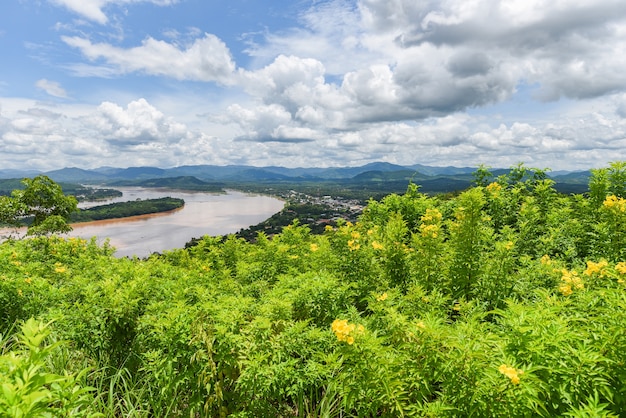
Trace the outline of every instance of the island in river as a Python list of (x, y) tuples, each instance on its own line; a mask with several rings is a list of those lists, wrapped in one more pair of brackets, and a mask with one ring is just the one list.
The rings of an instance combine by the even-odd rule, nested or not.
[(70, 218), (70, 222), (74, 223), (123, 218), (141, 215), (168, 212), (182, 208), (186, 202), (182, 198), (166, 197), (158, 198), (121, 202), (118, 202), (82, 209), (72, 214)]

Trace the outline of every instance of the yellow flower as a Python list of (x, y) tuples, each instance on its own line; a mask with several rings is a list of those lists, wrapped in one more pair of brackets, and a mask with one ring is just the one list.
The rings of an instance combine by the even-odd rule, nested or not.
[(615, 269), (621, 274), (626, 274), (626, 262), (622, 261), (623, 262), (620, 262), (615, 265)]
[(562, 275), (561, 279), (562, 283), (559, 288), (559, 290), (564, 296), (568, 296), (572, 294), (573, 288), (580, 289), (584, 289), (584, 284), (582, 280), (578, 275), (578, 274), (575, 270), (569, 271), (566, 268), (561, 270)]
[(384, 248), (382, 244), (377, 241), (373, 241), (371, 244), (374, 249), (377, 250), (382, 250)]
[(607, 209), (611, 210), (614, 212), (622, 212), (622, 213), (626, 212), (626, 200), (623, 198), (619, 198), (614, 195), (609, 195), (605, 200), (602, 205)]
[(563, 284), (559, 286), (559, 290), (564, 296), (568, 296), (572, 294), (573, 293), (572, 290), (571, 285), (567, 284)]
[(18, 289), (17, 292), (19, 297), (23, 296), (23, 293), (21, 289)]
[(29, 277), (28, 277), (24, 279), (25, 283), (30, 284), (32, 281), (33, 280)]
[(325, 227), (325, 231), (328, 232), (330, 232), (334, 230), (334, 228), (330, 225), (326, 225)]
[(310, 250), (311, 252), (315, 252), (318, 251), (319, 247), (316, 243), (311, 243), (310, 246)]
[(388, 298), (388, 294), (385, 292), (383, 293), (376, 298), (377, 301), (384, 301)]
[(599, 273), (600, 277), (603, 277), (605, 273), (604, 268), (608, 266), (608, 262), (605, 260), (601, 260), (600, 262), (596, 263), (592, 261), (587, 261), (587, 268), (584, 272), (584, 274), (588, 276), (592, 276), (595, 273)]
[(435, 224), (423, 224), (419, 227), (421, 234), (421, 236), (425, 238), (437, 238), (439, 230), (439, 226)]
[(58, 273), (65, 273), (67, 269), (62, 264), (57, 262), (56, 264), (55, 262), (55, 272)]
[(509, 378), (512, 384), (516, 385), (520, 383), (520, 378), (519, 376), (523, 374), (523, 371), (519, 369), (515, 369), (514, 367), (507, 366), (506, 364), (502, 364), (499, 368), (499, 372)]
[(363, 325), (358, 325), (358, 327), (353, 324), (349, 324), (347, 320), (335, 319), (331, 325), (331, 328), (334, 333), (339, 341), (345, 342), (350, 345), (354, 344), (356, 335), (364, 334), (365, 329)]
[(499, 183), (495, 182), (493, 182), (488, 185), (485, 188), (488, 192), (492, 194), (497, 195), (502, 188), (502, 187)]
[(507, 250), (511, 250), (513, 248), (514, 244), (512, 241), (508, 241), (505, 245), (505, 249)]
[(542, 265), (551, 265), (552, 263), (552, 261), (549, 255), (546, 254), (541, 257), (540, 261)]
[(360, 248), (360, 244), (359, 244), (354, 240), (349, 240), (348, 242), (348, 246), (350, 250), (350, 251), (354, 251), (359, 249)]
[(421, 221), (425, 223), (434, 222), (432, 221), (437, 222), (441, 221), (442, 217), (442, 215), (440, 211), (436, 209), (429, 209), (431, 208), (427, 209), (425, 214), (421, 217)]

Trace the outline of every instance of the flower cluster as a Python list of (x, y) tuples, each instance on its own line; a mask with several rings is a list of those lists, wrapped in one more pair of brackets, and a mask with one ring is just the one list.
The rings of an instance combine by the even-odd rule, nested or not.
[(360, 247), (360, 243), (359, 245), (358, 241), (360, 237), (360, 233), (354, 230), (351, 234), (352, 239), (348, 241), (348, 246), (350, 251), (355, 251), (359, 249)]
[(602, 260), (599, 262), (587, 261), (587, 268), (584, 272), (585, 275), (590, 276), (591, 276), (597, 273), (600, 277), (604, 277), (606, 273), (605, 269), (608, 265), (608, 262), (606, 260)]
[(574, 288), (579, 290), (585, 288), (581, 278), (579, 277), (577, 272), (573, 270), (569, 271), (566, 269), (562, 269), (561, 285), (559, 286), (559, 290), (564, 296), (568, 296), (572, 294)]
[(506, 364), (502, 364), (499, 368), (499, 372), (509, 378), (512, 384), (516, 385), (520, 383), (520, 376), (523, 375), (523, 370), (519, 369), (515, 369), (514, 367), (508, 366)]
[(425, 238), (437, 238), (440, 229), (439, 225), (433, 224), (423, 224), (419, 227), (421, 235), (421, 236)]
[(603, 207), (614, 212), (618, 212), (625, 213), (626, 211), (626, 199), (618, 197), (614, 195), (609, 195), (603, 203)]
[(355, 336), (363, 334), (365, 329), (363, 325), (357, 325), (348, 323), (348, 320), (344, 320), (336, 319), (331, 326), (332, 331), (334, 332), (338, 340), (345, 342), (351, 346), (355, 340)]
[(385, 292), (375, 298), (377, 299), (375, 300), (380, 301), (384, 301), (388, 298), (388, 294)]
[(374, 250), (381, 250), (385, 247), (382, 244), (377, 241), (373, 241), (371, 244)]
[(615, 267), (616, 270), (619, 274), (626, 275), (626, 262), (623, 261), (616, 264)]
[(436, 209), (427, 209), (425, 214), (421, 218), (422, 223), (419, 228), (422, 237), (427, 238), (433, 239), (438, 237), (440, 230), (440, 223), (442, 219), (442, 213)]
[(425, 214), (421, 217), (421, 221), (424, 223), (440, 222), (442, 219), (442, 215), (440, 211), (436, 209), (432, 209), (431, 208), (427, 209)]
[(552, 264), (552, 261), (549, 255), (546, 254), (541, 257), (540, 262), (543, 265), (548, 266)]
[(55, 262), (55, 272), (58, 273), (64, 273), (67, 271), (66, 267), (61, 264), (62, 263), (57, 262), (56, 264)]
[(493, 182), (488, 185), (484, 188), (491, 194), (497, 196), (502, 188), (502, 187), (499, 183), (495, 182)]

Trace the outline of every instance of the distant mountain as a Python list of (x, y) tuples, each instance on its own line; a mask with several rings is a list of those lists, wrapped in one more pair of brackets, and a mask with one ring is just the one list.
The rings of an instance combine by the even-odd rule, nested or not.
[(555, 175), (550, 176), (554, 181), (559, 182), (566, 183), (581, 184), (588, 185), (589, 180), (591, 176), (591, 171), (587, 170), (587, 171), (574, 172), (570, 172), (565, 174)]
[[(291, 168), (276, 166), (259, 167), (244, 165), (189, 165), (170, 168), (146, 167), (131, 167), (127, 168), (103, 167), (89, 170), (72, 167), (43, 173), (58, 182), (82, 184), (123, 185), (139, 185), (140, 181), (159, 183), (159, 187), (179, 187), (174, 184), (185, 184), (189, 187), (193, 187), (193, 181), (201, 181), (213, 186), (229, 183), (259, 183), (320, 182), (329, 181), (353, 185), (352, 187), (360, 187), (368, 183), (394, 187), (400, 187), (401, 183), (412, 181), (426, 189), (447, 191), (464, 189), (471, 185), (476, 168), (447, 166), (438, 167), (419, 164), (404, 166), (383, 162), (376, 162), (360, 166), (346, 167), (331, 167)], [(548, 173), (557, 184), (557, 190), (567, 192), (585, 191), (590, 177), (590, 171), (572, 172), (560, 172)], [(0, 170), (0, 179), (31, 177), (41, 173), (33, 171), (6, 170)], [(508, 169), (495, 168), (490, 170), (494, 178), (509, 173)], [(160, 182), (155, 180), (169, 178), (177, 179)], [(210, 187), (205, 184), (198, 184), (197, 187)]]
[(88, 170), (73, 167), (69, 168), (65, 168), (44, 173), (49, 177), (56, 182), (65, 182), (88, 183), (107, 181), (108, 177), (100, 173), (95, 172), (92, 170)]
[(110, 174), (109, 177), (114, 176), (112, 177), (127, 179), (148, 179), (162, 177), (167, 177), (167, 170), (155, 167), (128, 167), (130, 168), (123, 169), (118, 172), (114, 174)]
[(32, 177), (36, 176), (42, 172), (34, 170), (26, 170), (4, 169), (0, 169), (0, 179), (7, 179), (20, 178)]
[(228, 178), (228, 180), (233, 181), (284, 181), (289, 180), (293, 181), (293, 177), (277, 173), (261, 168), (248, 168), (237, 173)]
[(412, 180), (414, 181), (425, 177), (420, 175), (416, 180), (416, 173), (411, 170), (401, 169), (403, 170), (391, 171), (384, 171), (376, 170), (368, 171), (364, 172), (352, 177), (351, 181), (356, 182), (378, 182), (397, 181), (401, 180), (407, 182)]
[(218, 192), (223, 191), (223, 183), (209, 183), (192, 176), (180, 176), (178, 177), (171, 177), (147, 179), (129, 180), (120, 180), (110, 183), (111, 186), (133, 186), (155, 188), (173, 188), (185, 190), (190, 190)]
[(457, 175), (470, 174), (476, 171), (476, 167), (472, 168), (468, 167), (457, 167), (449, 166), (443, 167), (431, 166), (427, 166), (419, 164), (416, 164), (409, 167), (410, 168), (420, 172), (420, 173), (431, 176), (439, 176), (443, 175), (447, 176), (452, 175)]

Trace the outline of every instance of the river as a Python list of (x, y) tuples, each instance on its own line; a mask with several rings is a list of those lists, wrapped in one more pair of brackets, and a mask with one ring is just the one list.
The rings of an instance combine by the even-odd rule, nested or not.
[(116, 256), (132, 256), (145, 257), (152, 253), (182, 247), (193, 238), (209, 235), (222, 235), (236, 232), (243, 228), (260, 223), (281, 210), (284, 206), (284, 202), (276, 198), (263, 195), (250, 194), (229, 190), (224, 194), (219, 194), (200, 192), (191, 192), (169, 189), (150, 189), (135, 187), (122, 187), (117, 189), (123, 192), (123, 196), (104, 202), (80, 204), (81, 208), (102, 204), (141, 199), (150, 199), (169, 196), (184, 199), (186, 206), (172, 212), (109, 220), (72, 224), (73, 231), (66, 235), (89, 239), (95, 236), (100, 244), (108, 238), (111, 245), (116, 248)]

